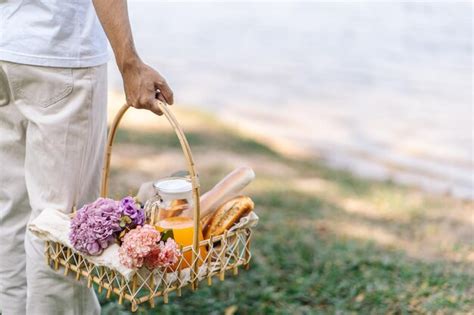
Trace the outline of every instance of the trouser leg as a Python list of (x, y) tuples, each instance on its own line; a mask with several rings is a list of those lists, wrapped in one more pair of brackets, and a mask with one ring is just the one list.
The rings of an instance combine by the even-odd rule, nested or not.
[[(45, 208), (54, 208), (69, 212), (74, 204), (80, 206), (98, 198), (101, 163), (106, 133), (106, 66), (78, 69), (56, 69), (15, 65), (9, 72), (9, 78), (16, 83), (12, 88), (16, 104), (28, 121), (28, 126), (26, 131), (25, 178), (31, 209), (32, 220)], [(26, 258), (27, 290), (27, 314), (62, 314), (99, 314), (100, 308), (94, 292), (69, 277), (53, 271), (46, 264), (44, 258), (44, 243), (27, 231), (25, 242)], [(41, 91), (48, 92), (53, 96), (44, 97)], [(31, 84), (36, 80), (39, 84)]]
[(0, 310), (4, 315), (13, 314), (24, 314), (26, 310), (26, 263), (24, 245), (25, 230), (30, 214), (30, 209), (28, 203), (24, 175), (25, 135), (27, 122), (23, 116), (11, 102), (9, 84), (1, 62), (0, 64), (0, 195)]

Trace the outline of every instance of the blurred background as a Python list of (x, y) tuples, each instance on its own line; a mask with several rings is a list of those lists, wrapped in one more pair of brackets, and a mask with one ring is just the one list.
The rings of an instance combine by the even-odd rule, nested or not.
[[(472, 3), (434, 2), (254, 2), (177, 2), (130, 1), (130, 13), (137, 45), (143, 59), (163, 72), (174, 89), (178, 102), (214, 113), (242, 129), (249, 130), (274, 141), (278, 140), (321, 156), (334, 166), (348, 168), (359, 174), (379, 178), (390, 178), (438, 192), (449, 192), (461, 197), (473, 198), (472, 83)], [(115, 67), (111, 67), (111, 89), (121, 90), (121, 80)]]
[[(474, 310), (473, 268), (474, 254), (473, 90), (472, 81), (473, 9), (470, 1), (401, 1), (335, 2), (208, 1), (164, 2), (130, 0), (129, 12), (136, 43), (141, 58), (164, 74), (175, 93), (175, 110), (196, 152), (197, 165), (207, 189), (237, 165), (248, 164), (256, 170), (258, 180), (245, 192), (255, 199), (261, 222), (255, 233), (254, 269), (231, 281), (239, 290), (225, 283), (188, 295), (163, 309), (164, 313), (264, 314), (355, 312), (422, 312), (462, 313)], [(132, 190), (150, 177), (150, 170), (163, 176), (179, 167), (179, 149), (172, 133), (161, 128), (142, 111), (130, 115), (118, 138), (113, 175), (122, 188)], [(110, 116), (123, 101), (121, 77), (111, 61), (109, 65)], [(104, 313), (126, 312), (113, 303), (104, 308)]]

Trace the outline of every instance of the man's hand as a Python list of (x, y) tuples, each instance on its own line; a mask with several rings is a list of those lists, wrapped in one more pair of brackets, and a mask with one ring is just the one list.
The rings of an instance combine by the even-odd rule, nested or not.
[(159, 115), (163, 114), (153, 101), (157, 99), (172, 106), (173, 102), (173, 93), (164, 78), (155, 70), (139, 60), (135, 62), (131, 63), (127, 63), (121, 67), (121, 71), (124, 84), (124, 88), (126, 96), (127, 104), (136, 108), (148, 109)]
[(170, 105), (173, 104), (173, 94), (166, 81), (159, 73), (141, 61), (135, 49), (129, 20), (126, 0), (93, 0), (94, 5), (99, 19), (108, 38), (114, 52), (117, 64), (122, 75), (127, 102), (131, 107), (148, 109), (160, 115), (162, 114), (160, 110), (154, 103), (156, 98)]

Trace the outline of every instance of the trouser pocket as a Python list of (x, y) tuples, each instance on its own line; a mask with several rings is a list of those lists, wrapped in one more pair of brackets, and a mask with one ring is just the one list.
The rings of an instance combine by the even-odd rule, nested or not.
[(67, 97), (73, 91), (73, 74), (71, 68), (62, 68), (37, 66), (9, 63), (8, 66), (8, 78), (10, 81), (12, 97), (17, 101), (21, 100), (25, 104), (34, 106), (47, 107), (56, 103)]

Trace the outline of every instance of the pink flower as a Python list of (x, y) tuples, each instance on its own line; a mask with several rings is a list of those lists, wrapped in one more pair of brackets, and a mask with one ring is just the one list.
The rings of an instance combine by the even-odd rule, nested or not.
[(143, 226), (138, 226), (126, 234), (123, 240), (123, 242), (119, 250), (119, 258), (121, 263), (128, 268), (139, 268), (143, 266), (144, 258), (151, 252), (159, 248), (160, 234), (155, 228), (150, 225), (145, 225)]
[(125, 266), (132, 269), (139, 268), (144, 265), (151, 270), (159, 267), (168, 267), (177, 263), (182, 254), (178, 249), (178, 246), (174, 240), (169, 237), (166, 242), (160, 241), (161, 237), (160, 233), (155, 228), (150, 225), (144, 225), (143, 227), (139, 226), (127, 233), (124, 237), (123, 242), (119, 250), (119, 258), (121, 263)]
[(168, 267), (173, 265), (178, 262), (179, 258), (181, 257), (181, 253), (178, 248), (178, 246), (174, 240), (169, 237), (166, 242), (161, 241), (158, 247), (153, 249), (145, 258), (144, 262), (146, 266), (150, 269), (154, 269), (158, 267)]

